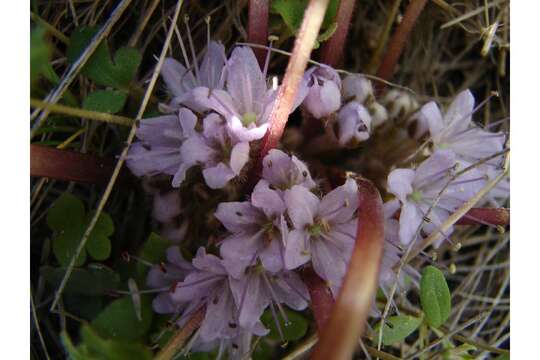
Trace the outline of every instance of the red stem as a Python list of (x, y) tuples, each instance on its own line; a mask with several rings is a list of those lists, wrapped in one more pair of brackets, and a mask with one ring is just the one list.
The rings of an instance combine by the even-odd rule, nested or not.
[(311, 267), (308, 267), (303, 270), (301, 274), (304, 282), (308, 288), (310, 294), (312, 310), (315, 316), (318, 332), (321, 332), (330, 315), (335, 302), (327, 285), (315, 272)]
[(323, 63), (333, 67), (337, 66), (343, 57), (343, 52), (351, 20), (355, 5), (355, 0), (341, 0), (337, 12), (335, 20), (334, 20), (337, 24), (336, 30), (329, 40), (323, 44), (321, 52), (321, 59)]
[[(383, 250), (384, 236), (384, 220), (381, 196), (375, 186), (370, 182), (362, 178), (357, 179), (359, 193), (360, 207), (358, 213), (358, 220), (356, 242), (340, 292), (329, 318), (320, 332), (320, 339), (313, 353), (311, 358), (317, 360), (335, 359), (340, 360), (351, 359), (359, 339), (363, 332), (371, 304), (374, 299), (378, 283), (379, 268)], [(315, 317), (328, 316), (324, 314), (315, 314)]]
[[(401, 22), (393, 34), (389, 42), (386, 53), (377, 72), (377, 77), (381, 78), (387, 81), (391, 79), (398, 61), (409, 38), (409, 36), (419, 15), (420, 15), (428, 0), (412, 0), (408, 6)], [(376, 82), (375, 84), (376, 90), (381, 91), (385, 85), (381, 82)]]
[[(250, 0), (249, 3), (248, 28), (248, 42), (261, 45), (266, 45), (268, 40), (268, 30), (269, 8), (269, 0)], [(260, 48), (254, 48), (253, 50), (261, 68), (264, 66), (266, 51)]]
[(115, 162), (113, 158), (102, 158), (89, 154), (84, 154), (77, 152), (57, 149), (46, 146), (32, 144), (30, 151), (31, 160), (30, 167), (30, 175), (38, 177), (46, 177), (64, 181), (73, 181), (97, 184), (105, 184), (109, 180), (114, 168)]
[[(510, 213), (509, 209), (505, 208), (471, 208), (462, 218), (458, 220), (457, 225), (500, 225), (502, 226), (509, 225), (510, 221)], [(399, 210), (392, 216), (396, 219), (399, 219), (400, 214)]]

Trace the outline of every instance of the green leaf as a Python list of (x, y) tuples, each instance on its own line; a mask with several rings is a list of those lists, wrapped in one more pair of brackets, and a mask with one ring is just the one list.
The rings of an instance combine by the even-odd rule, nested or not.
[[(109, 291), (118, 289), (120, 285), (120, 279), (119, 275), (109, 268), (101, 264), (90, 264), (87, 269), (75, 268), (66, 285), (65, 292), (90, 296), (102, 295)], [(59, 285), (65, 273), (66, 268), (54, 268), (46, 266), (41, 268), (41, 274), (44, 278), (46, 282), (55, 287)]]
[[(105, 213), (101, 213), (90, 235), (86, 245), (86, 248), (90, 256), (91, 256), (96, 260), (105, 260), (111, 255), (111, 243), (109, 238), (114, 232), (114, 225), (112, 220), (109, 215)], [(87, 217), (87, 224), (91, 221), (93, 214), (89, 214)]]
[(510, 360), (510, 356), (507, 354), (502, 354), (496, 358), (494, 359), (497, 360)]
[[(272, 0), (271, 5), (271, 11), (280, 15), (283, 20), (290, 30), (294, 33), (300, 28), (304, 13), (308, 3), (308, 0)], [(328, 28), (334, 20), (339, 2), (339, 0), (330, 0), (324, 20), (323, 19), (322, 29)]]
[(108, 338), (132, 341), (140, 338), (146, 334), (150, 326), (152, 318), (151, 300), (147, 295), (141, 298), (141, 310), (142, 320), (140, 321), (137, 319), (134, 307), (130, 297), (125, 297), (115, 300), (104, 309), (92, 323), (92, 325), (98, 332), (102, 336)]
[[(103, 41), (88, 60), (82, 70), (82, 73), (100, 85), (113, 87), (126, 90), (131, 82), (134, 78), (138, 67), (141, 61), (141, 54), (135, 49), (127, 48), (123, 48), (117, 51), (113, 61), (106, 41)], [(70, 40), (70, 44), (67, 50), (67, 58), (69, 63), (73, 63), (87, 47), (98, 30), (98, 27), (81, 27), (73, 31)]]
[(141, 344), (137, 343), (132, 343), (120, 341), (106, 340), (100, 337), (96, 331), (87, 325), (83, 325), (81, 329), (81, 338), (89, 353), (97, 359), (112, 360), (122, 360), (126, 359), (137, 360), (148, 360), (152, 359), (152, 354), (148, 348)]
[(423, 270), (420, 286), (420, 297), (422, 308), (426, 316), (426, 319), (429, 325), (434, 327), (438, 327), (444, 323), (449, 317), (451, 310), (451, 295), (443, 273), (435, 267), (430, 265)]
[[(305, 336), (308, 328), (308, 324), (305, 318), (298, 313), (286, 309), (285, 312), (290, 323), (286, 324), (283, 319), (279, 314), (279, 325), (283, 333), (283, 340), (288, 341), (292, 341), (300, 339)], [(262, 323), (271, 331), (267, 336), (271, 339), (276, 340), (281, 340), (280, 334), (273, 317), (271, 311), (267, 309), (263, 314), (261, 318)]]
[[(68, 266), (91, 219), (91, 214), (87, 215), (85, 213), (84, 205), (81, 200), (69, 193), (64, 193), (58, 198), (49, 211), (47, 215), (47, 222), (50, 228), (54, 231), (55, 235), (52, 241), (52, 247), (55, 257), (62, 266)], [(103, 212), (100, 216), (94, 228), (90, 234), (85, 248), (81, 252), (74, 266), (81, 266), (86, 261), (86, 250), (95, 260), (105, 260), (110, 256), (111, 250), (111, 245), (109, 237), (114, 233), (114, 225), (109, 215)]]
[[(382, 343), (386, 346), (394, 344), (398, 342), (402, 341), (419, 327), (422, 321), (421, 318), (414, 317), (406, 315), (402, 315), (398, 316), (393, 316), (386, 319), (386, 322), (383, 327), (382, 338)], [(379, 333), (380, 325), (380, 321), (375, 327), (374, 331), (377, 335)]]
[[(139, 253), (139, 257), (153, 264), (157, 264), (164, 260), (165, 260), (167, 247), (171, 246), (170, 241), (162, 237), (155, 233), (151, 233), (146, 241), (143, 245)], [(145, 274), (148, 270), (148, 266), (138, 262), (137, 267), (137, 272), (140, 274)]]
[(127, 95), (125, 92), (117, 90), (100, 90), (89, 94), (83, 101), (83, 108), (87, 110), (114, 114), (122, 110), (127, 99)]
[(66, 331), (60, 333), (60, 338), (63, 346), (69, 359), (76, 360), (90, 360), (94, 358), (89, 355), (84, 347), (75, 347)]
[(40, 26), (36, 26), (31, 32), (30, 39), (30, 67), (31, 83), (37, 80), (39, 76), (43, 74), (49, 61), (51, 53), (51, 49), (49, 45), (45, 39), (45, 34), (46, 32), (44, 28)]

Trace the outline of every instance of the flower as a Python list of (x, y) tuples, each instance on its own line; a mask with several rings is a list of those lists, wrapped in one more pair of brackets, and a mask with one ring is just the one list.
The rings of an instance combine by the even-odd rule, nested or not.
[(237, 47), (233, 51), (226, 65), (226, 90), (209, 89), (208, 87), (199, 87), (194, 90), (191, 97), (187, 102), (190, 106), (212, 110), (220, 114), (226, 119), (227, 125), (232, 134), (240, 141), (250, 141), (262, 138), (267, 130), (269, 117), (276, 95), (276, 89), (268, 88), (266, 82), (265, 76), (259, 67), (258, 63), (252, 50), (247, 47)]
[(301, 185), (308, 189), (313, 189), (316, 185), (311, 176), (307, 166), (294, 155), (290, 156), (279, 150), (273, 149), (263, 158), (263, 168), (262, 177), (281, 194), (286, 190), (295, 185)]
[[(451, 150), (438, 150), (418, 166), (417, 170), (409, 169), (395, 169), (388, 175), (388, 190), (395, 195), (401, 204), (401, 210), (399, 222), (399, 239), (401, 243), (406, 245), (413, 241), (420, 225), (424, 222), (422, 228), (427, 235), (438, 230), (450, 214), (462, 205), (479, 191), (485, 181), (485, 176), (475, 169), (466, 172), (454, 179), (452, 177), (462, 164), (456, 160), (456, 156)], [(453, 229), (449, 229), (443, 236), (448, 237)], [(431, 207), (430, 215), (426, 215)], [(436, 201), (442, 191), (441, 197)]]
[(284, 196), (288, 214), (295, 229), (288, 234), (285, 252), (285, 265), (287, 269), (294, 269), (311, 260), (315, 271), (319, 276), (327, 281), (334, 295), (337, 295), (343, 277), (354, 245), (357, 222), (355, 215), (359, 202), (357, 191), (357, 186), (354, 180), (348, 179), (344, 185), (338, 187), (320, 199), (304, 187), (296, 185), (286, 191)]
[(338, 141), (342, 146), (351, 145), (353, 146), (368, 139), (370, 134), (372, 118), (366, 108), (354, 100), (346, 105), (339, 111), (338, 118)]
[(171, 57), (165, 59), (161, 69), (161, 75), (168, 89), (174, 97), (170, 105), (174, 108), (180, 105), (189, 96), (191, 91), (196, 87), (203, 86), (212, 89), (223, 89), (223, 78), (222, 74), (226, 59), (224, 46), (220, 42), (211, 41), (208, 45), (200, 67), (195, 63), (189, 65), (189, 60), (185, 58), (187, 67)]
[(131, 145), (126, 159), (127, 165), (136, 176), (153, 176), (159, 174), (176, 175), (179, 170), (181, 160), (180, 153), (180, 147), (185, 139), (195, 133), (195, 126), (198, 119), (193, 112), (186, 108), (179, 108), (177, 115), (168, 115), (141, 120), (140, 125), (136, 132), (136, 136), (140, 141)]
[(284, 271), (273, 274), (269, 272), (259, 263), (249, 268), (237, 279), (231, 278), (231, 288), (239, 308), (239, 324), (245, 328), (253, 328), (259, 320), (265, 308), (270, 306), (275, 319), (277, 316), (275, 308), (276, 307), (287, 324), (288, 321), (287, 316), (281, 305), (283, 303), (295, 310), (304, 310), (308, 304), (309, 294), (306, 287), (297, 274), (291, 271)]
[(303, 81), (307, 87), (307, 94), (303, 102), (304, 108), (317, 119), (323, 118), (337, 111), (341, 105), (341, 80), (338, 73), (332, 68), (325, 65), (311, 67), (305, 72)]
[(195, 133), (184, 142), (180, 148), (180, 164), (179, 169), (172, 181), (172, 186), (179, 187), (185, 178), (185, 174), (188, 169), (196, 165), (201, 165), (203, 168), (203, 174), (205, 181), (210, 188), (215, 189), (222, 188), (226, 185), (228, 181), (239, 175), (244, 166), (249, 161), (249, 143), (237, 141), (234, 137), (232, 137), (224, 126), (222, 118), (217, 113), (210, 113), (203, 120), (203, 133)]
[(206, 308), (205, 316), (201, 324), (199, 335), (202, 341), (207, 342), (222, 338), (231, 338), (237, 334), (236, 306), (230, 289), (228, 273), (218, 257), (206, 253), (205, 249), (201, 247), (192, 261), (194, 268), (182, 281), (177, 283), (171, 295), (172, 302), (187, 303), (179, 324), (185, 323), (192, 315), (196, 311), (202, 307)]
[(272, 272), (277, 272), (283, 270), (284, 237), (287, 233), (287, 226), (284, 216), (285, 206), (284, 202), (276, 191), (269, 188), (269, 183), (265, 180), (260, 180), (252, 193), (251, 201), (220, 203), (216, 211), (215, 215), (232, 234), (221, 243), (220, 253), (224, 260), (225, 267), (233, 277), (239, 277), (247, 267), (255, 264), (259, 259), (263, 267)]
[(158, 191), (154, 194), (153, 201), (153, 207), (152, 211), (154, 218), (158, 221), (162, 223), (167, 223), (172, 221), (176, 217), (182, 213), (180, 193), (178, 190), (171, 190), (173, 191), (163, 192)]
[(178, 246), (172, 246), (167, 249), (166, 254), (167, 263), (152, 266), (147, 276), (147, 285), (153, 288), (162, 290), (154, 299), (152, 305), (155, 312), (160, 314), (177, 313), (186, 306), (186, 302), (176, 302), (171, 299), (171, 286), (175, 285), (178, 281), (183, 281), (187, 274), (194, 269), (190, 262), (186, 261), (183, 257)]
[[(504, 134), (500, 133), (491, 133), (474, 126), (471, 121), (474, 105), (474, 98), (472, 94), (469, 90), (465, 90), (457, 95), (456, 99), (453, 101), (443, 116), (435, 102), (430, 102), (422, 107), (421, 112), (428, 122), (430, 132), (435, 149), (449, 149), (456, 153), (459, 158), (470, 163), (474, 163), (502, 151), (504, 146), (505, 138)], [(491, 164), (497, 163), (497, 159), (492, 159)]]

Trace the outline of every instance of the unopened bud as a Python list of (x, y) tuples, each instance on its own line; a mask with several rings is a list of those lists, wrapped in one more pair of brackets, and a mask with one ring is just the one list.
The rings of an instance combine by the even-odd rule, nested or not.
[(326, 66), (316, 66), (309, 69), (304, 76), (304, 84), (307, 88), (307, 94), (303, 102), (303, 106), (310, 114), (319, 119), (323, 118), (339, 110), (341, 103), (341, 81), (338, 73), (333, 68)]
[(374, 128), (379, 126), (385, 122), (388, 118), (388, 114), (387, 111), (384, 106), (383, 106), (377, 102), (374, 102), (368, 106), (368, 110), (371, 115), (372, 119), (372, 124)]
[(362, 104), (369, 103), (373, 101), (374, 97), (373, 87), (371, 81), (359, 74), (349, 74), (343, 81), (343, 95), (344, 99), (349, 100), (354, 100)]
[(368, 139), (370, 135), (372, 118), (366, 108), (354, 100), (343, 107), (338, 114), (338, 141), (342, 146), (353, 145), (353, 146)]

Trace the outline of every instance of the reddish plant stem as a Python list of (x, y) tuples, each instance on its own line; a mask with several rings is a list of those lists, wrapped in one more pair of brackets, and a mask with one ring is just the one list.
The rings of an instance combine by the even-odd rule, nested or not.
[(319, 334), (323, 329), (330, 315), (335, 302), (330, 291), (330, 290), (324, 280), (319, 277), (311, 267), (308, 267), (303, 270), (301, 274), (303, 281), (308, 288), (311, 300), (311, 307), (315, 317), (317, 327)]
[[(406, 10), (401, 23), (397, 27), (390, 40), (385, 54), (376, 75), (381, 78), (387, 81), (390, 80), (394, 72), (399, 59), (408, 40), (411, 32), (418, 17), (424, 8), (428, 0), (412, 0)], [(375, 87), (378, 92), (384, 89), (385, 84), (381, 82), (376, 82)]]
[(109, 179), (113, 171), (115, 161), (111, 158), (102, 158), (88, 154), (83, 154), (78, 152), (56, 149), (51, 147), (32, 144), (30, 151), (31, 160), (30, 165), (30, 176), (51, 178), (64, 181), (73, 181), (97, 184), (105, 184)]
[[(462, 218), (457, 221), (456, 225), (483, 225), (487, 224), (492, 225), (500, 225), (502, 226), (509, 225), (510, 221), (510, 213), (509, 209), (505, 208), (471, 208)], [(399, 219), (400, 214), (399, 210), (392, 216), (396, 219)]]
[(333, 67), (337, 66), (342, 59), (344, 47), (350, 25), (351, 20), (355, 5), (355, 0), (341, 0), (337, 12), (335, 20), (334, 20), (337, 24), (336, 30), (329, 40), (323, 44), (321, 52), (321, 61), (326, 64)]
[(358, 220), (356, 240), (355, 245), (341, 289), (329, 318), (320, 332), (320, 339), (311, 357), (316, 360), (334, 359), (339, 360), (351, 359), (359, 339), (363, 332), (371, 304), (375, 297), (375, 293), (378, 285), (378, 278), (384, 240), (384, 217), (381, 197), (375, 186), (367, 180), (362, 178), (357, 178), (360, 204), (362, 204), (358, 212)]
[(299, 87), (317, 36), (319, 32), (329, 1), (330, 0), (310, 0), (305, 12), (303, 20), (284, 76), (283, 83), (280, 88), (269, 119), (269, 128), (262, 142), (262, 147), (258, 164), (258, 173), (262, 167), (262, 160), (268, 151), (276, 147), (282, 135), (290, 113), (293, 108), (297, 93)]
[[(248, 42), (261, 45), (266, 45), (268, 40), (268, 30), (269, 8), (269, 0), (250, 0), (249, 3), (248, 26)], [(253, 50), (261, 68), (263, 68), (266, 55), (266, 50), (259, 48), (254, 48)]]

